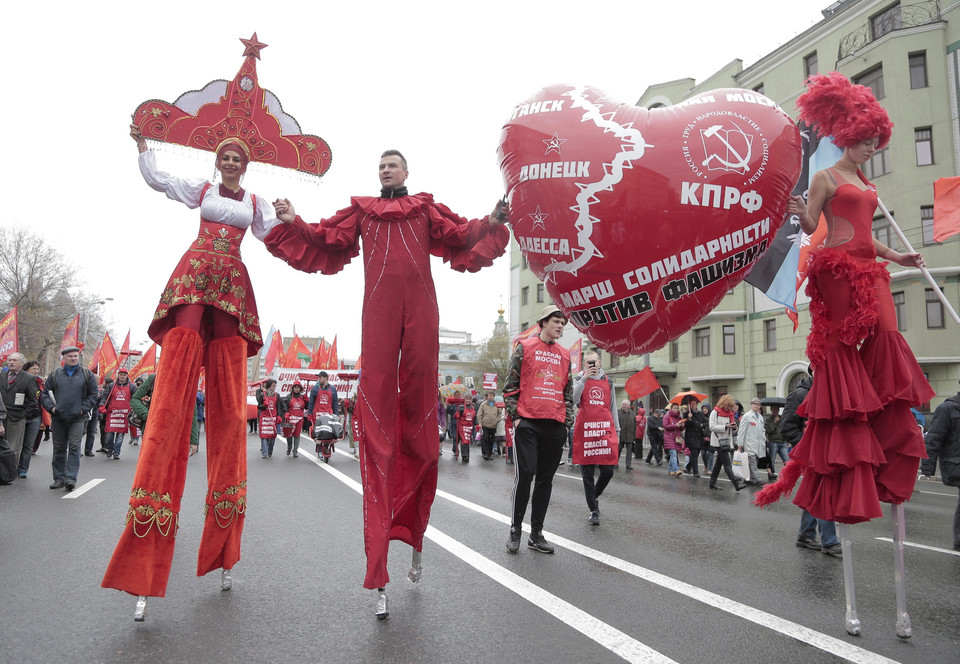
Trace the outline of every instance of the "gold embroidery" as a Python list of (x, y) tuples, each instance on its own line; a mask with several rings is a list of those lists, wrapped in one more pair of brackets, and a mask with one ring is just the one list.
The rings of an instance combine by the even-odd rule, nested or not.
[[(126, 515), (125, 526), (133, 520), (133, 532), (139, 538), (145, 538), (152, 527), (156, 527), (161, 536), (165, 537), (171, 534), (171, 528), (175, 538), (178, 527), (178, 517), (168, 505), (172, 504), (172, 498), (170, 493), (148, 492), (142, 487), (135, 487), (131, 493), (131, 504)], [(134, 506), (132, 501), (148, 499), (160, 505), (145, 503)]]
[[(238, 484), (227, 488), (222, 491), (211, 491), (211, 498), (216, 502), (213, 506), (215, 519), (219, 527), (226, 528), (233, 524), (236, 519), (244, 515), (247, 503), (245, 494), (247, 481), (245, 480)], [(209, 503), (205, 508), (205, 516), (209, 511), (210, 507)], [(226, 499), (229, 496), (236, 496), (235, 500)]]

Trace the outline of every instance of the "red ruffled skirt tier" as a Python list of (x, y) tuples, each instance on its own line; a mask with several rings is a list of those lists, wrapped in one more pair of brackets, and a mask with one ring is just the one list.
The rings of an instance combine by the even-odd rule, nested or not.
[(809, 266), (807, 293), (811, 298), (812, 327), (806, 350), (815, 370), (813, 386), (797, 413), (809, 418), (803, 437), (791, 453), (791, 459), (803, 467), (803, 481), (793, 502), (818, 518), (854, 524), (882, 516), (880, 502), (900, 503), (911, 497), (920, 459), (925, 457), (923, 441), (910, 408), (929, 400), (934, 395), (906, 342), (896, 329), (886, 268), (874, 259), (857, 258), (836, 249), (821, 249), (814, 253)]

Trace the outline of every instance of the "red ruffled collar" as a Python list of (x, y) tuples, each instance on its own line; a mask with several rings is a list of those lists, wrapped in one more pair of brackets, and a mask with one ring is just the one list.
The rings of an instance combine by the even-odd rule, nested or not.
[(423, 208), (433, 205), (433, 196), (428, 193), (420, 193), (396, 198), (364, 197), (354, 197), (352, 202), (365, 213), (370, 214), (387, 221), (402, 221)]

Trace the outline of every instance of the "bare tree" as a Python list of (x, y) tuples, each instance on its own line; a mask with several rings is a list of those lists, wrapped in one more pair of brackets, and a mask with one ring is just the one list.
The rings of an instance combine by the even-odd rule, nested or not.
[(475, 374), (475, 384), (480, 386), (484, 373), (496, 373), (498, 385), (501, 389), (508, 375), (511, 350), (509, 336), (493, 336), (479, 345), (477, 359), (470, 363), (469, 370)]
[[(70, 289), (78, 288), (77, 269), (58, 251), (49, 245), (39, 236), (21, 227), (0, 228), (0, 315), (4, 315), (16, 306), (18, 313), (20, 350), (26, 357), (44, 362), (47, 352), (58, 347), (67, 323), (80, 311), (89, 310), (96, 297), (88, 296), (75, 297), (70, 295)], [(103, 326), (98, 316), (95, 323), (91, 317), (87, 329)]]

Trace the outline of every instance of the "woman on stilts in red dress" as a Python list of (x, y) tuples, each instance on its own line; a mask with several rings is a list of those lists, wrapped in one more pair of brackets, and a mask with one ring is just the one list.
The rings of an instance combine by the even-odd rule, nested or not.
[(216, 168), (223, 180), (218, 186), (199, 179), (180, 179), (159, 170), (139, 128), (131, 124), (131, 134), (140, 149), (140, 169), (149, 186), (202, 213), (199, 236), (183, 256), (165, 288), (148, 333), (162, 348), (151, 406), (130, 501), (125, 528), (101, 585), (139, 595), (136, 619), (142, 620), (147, 596), (164, 596), (169, 574), (188, 457), (198, 450), (187, 444), (201, 364), (206, 368), (207, 394), (207, 449), (208, 487), (204, 530), (198, 557), (198, 577), (222, 567), (221, 589), (230, 588), (229, 572), (239, 559), (246, 500), (246, 357), (257, 353), (262, 345), (258, 315), (250, 281), (240, 257), (239, 245), (248, 226), (261, 241), (278, 222), (271, 205), (246, 192), (239, 183), (249, 161), (246, 145), (234, 139), (225, 139), (217, 149)]
[[(921, 433), (909, 408), (929, 400), (935, 395), (897, 326), (886, 266), (878, 257), (908, 268), (924, 265), (921, 254), (897, 252), (875, 240), (871, 230), (878, 199), (876, 190), (859, 168), (889, 142), (893, 125), (868, 88), (854, 84), (837, 72), (809, 77), (807, 92), (798, 99), (800, 118), (845, 151), (834, 167), (819, 171), (812, 177), (806, 204), (797, 196), (788, 205), (788, 213), (797, 215), (804, 234), (813, 234), (822, 215), (827, 230), (823, 246), (812, 253), (807, 269), (812, 323), (806, 350), (816, 379), (798, 414), (809, 418), (802, 440), (795, 446), (778, 482), (758, 493), (755, 502), (762, 507), (790, 492), (802, 473), (803, 480), (793, 502), (819, 519), (840, 521), (848, 602), (847, 631), (860, 633), (853, 591), (852, 566), (848, 525), (882, 516), (881, 501), (893, 504), (895, 523), (902, 537), (902, 503), (911, 497), (920, 460), (926, 456)], [(904, 607), (898, 606), (898, 635), (909, 636), (909, 622)], [(898, 561), (902, 573), (902, 547)]]
[[(148, 332), (162, 350), (124, 529), (101, 585), (139, 596), (134, 620), (143, 620), (148, 596), (164, 596), (170, 571), (188, 457), (197, 450), (189, 444), (200, 366), (206, 369), (206, 428), (208, 484), (204, 527), (198, 557), (197, 576), (222, 568), (221, 590), (230, 589), (230, 571), (239, 558), (246, 503), (246, 359), (261, 350), (262, 342), (257, 309), (247, 271), (240, 257), (240, 244), (248, 227), (261, 242), (279, 224), (272, 205), (241, 188), (241, 178), (251, 161), (289, 169), (320, 178), (330, 166), (330, 147), (318, 136), (300, 133), (300, 126), (258, 82), (256, 61), (265, 45), (254, 35), (244, 42), (244, 62), (232, 81), (216, 81), (182, 96), (173, 104), (153, 99), (138, 106), (130, 132), (138, 146), (141, 173), (150, 187), (202, 213), (199, 235), (180, 260), (162, 294)], [(158, 169), (144, 138), (215, 153), (221, 184), (175, 177)]]

